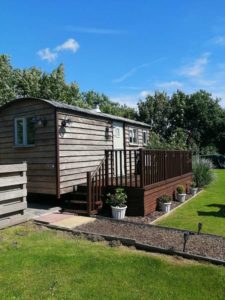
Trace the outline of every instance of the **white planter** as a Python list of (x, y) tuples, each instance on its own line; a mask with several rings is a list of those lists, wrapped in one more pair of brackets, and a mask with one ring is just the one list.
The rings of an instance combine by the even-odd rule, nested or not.
[(178, 201), (183, 203), (184, 201), (185, 203), (186, 195), (187, 194), (179, 194), (178, 193), (177, 198)]
[(112, 214), (113, 218), (119, 220), (125, 218), (125, 214), (126, 212), (127, 206), (123, 207), (115, 207), (111, 206), (112, 210)]
[(169, 202), (167, 203), (163, 203), (162, 206), (162, 211), (166, 213), (170, 212), (171, 208), (171, 204), (173, 203)]
[(196, 188), (191, 188), (190, 186), (190, 192), (192, 195), (196, 195), (197, 192), (198, 190), (197, 186)]

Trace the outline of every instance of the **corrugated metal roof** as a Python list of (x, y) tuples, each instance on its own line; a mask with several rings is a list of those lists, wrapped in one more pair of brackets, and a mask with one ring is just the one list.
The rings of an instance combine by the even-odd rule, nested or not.
[(24, 97), (26, 98), (18, 98), (9, 102), (1, 107), (0, 109), (2, 109), (6, 106), (11, 105), (9, 104), (18, 101), (20, 101), (28, 99), (35, 100), (40, 100), (46, 102), (55, 107), (59, 109), (68, 110), (76, 112), (81, 112), (79, 113), (90, 115), (99, 117), (107, 119), (119, 121), (128, 123), (142, 126), (151, 128), (150, 127), (150, 125), (146, 124), (147, 123), (137, 121), (122, 117), (116, 116), (110, 114), (106, 114), (101, 112), (97, 112), (93, 110), (89, 109), (86, 109), (67, 104), (59, 101), (54, 100), (50, 100), (38, 98), (28, 97)]

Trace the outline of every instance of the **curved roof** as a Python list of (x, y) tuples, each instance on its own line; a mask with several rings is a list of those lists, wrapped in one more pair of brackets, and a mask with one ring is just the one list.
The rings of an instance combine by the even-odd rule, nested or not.
[(67, 110), (77, 112), (84, 114), (89, 115), (100, 117), (106, 119), (114, 120), (142, 126), (151, 128), (150, 127), (150, 125), (146, 124), (147, 123), (137, 121), (122, 117), (116, 116), (109, 114), (93, 111), (95, 110), (81, 108), (73, 105), (70, 105), (66, 103), (54, 100), (50, 100), (38, 98), (30, 97), (25, 97), (21, 98), (17, 98), (8, 102), (2, 106), (0, 107), (0, 111), (1, 110), (11, 105), (16, 102), (25, 100), (42, 101), (47, 103), (53, 106), (58, 109)]

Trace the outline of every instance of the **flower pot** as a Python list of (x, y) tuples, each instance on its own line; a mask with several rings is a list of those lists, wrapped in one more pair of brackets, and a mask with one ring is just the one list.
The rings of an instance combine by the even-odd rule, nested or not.
[(121, 207), (117, 207), (111, 206), (112, 210), (112, 214), (113, 218), (119, 220), (125, 218), (125, 214), (126, 212), (127, 206)]
[(178, 193), (177, 198), (178, 201), (183, 203), (184, 201), (185, 203), (186, 195), (187, 194), (179, 194)]
[(173, 203), (170, 202), (166, 202), (168, 203), (163, 203), (162, 206), (162, 211), (166, 213), (170, 212), (171, 208), (171, 204)]
[(198, 189), (197, 187), (195, 188), (191, 188), (190, 186), (190, 192), (193, 196), (194, 195), (197, 193)]

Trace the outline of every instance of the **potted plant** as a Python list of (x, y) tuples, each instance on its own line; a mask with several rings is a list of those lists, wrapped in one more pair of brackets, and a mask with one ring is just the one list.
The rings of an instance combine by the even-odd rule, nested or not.
[(197, 193), (198, 189), (196, 183), (197, 182), (192, 181), (190, 185), (190, 192), (193, 196), (194, 195)]
[(126, 202), (127, 197), (126, 193), (125, 193), (123, 188), (117, 188), (114, 194), (107, 194), (107, 198), (106, 203), (110, 205), (111, 205), (112, 211), (112, 215), (114, 219), (124, 219), (127, 207), (126, 205), (125, 205), (127, 201)]
[(177, 200), (180, 202), (184, 202), (186, 197), (185, 189), (183, 185), (179, 185), (178, 187), (177, 185)]
[(167, 213), (170, 212), (171, 208), (171, 204), (172, 204), (171, 200), (172, 200), (170, 196), (168, 195), (164, 195), (160, 197), (159, 196), (159, 200), (158, 198), (160, 206), (163, 212)]

